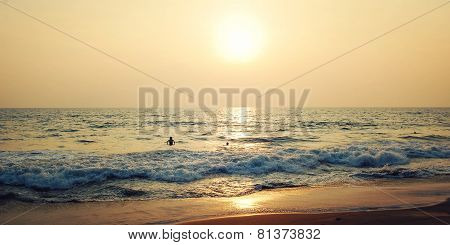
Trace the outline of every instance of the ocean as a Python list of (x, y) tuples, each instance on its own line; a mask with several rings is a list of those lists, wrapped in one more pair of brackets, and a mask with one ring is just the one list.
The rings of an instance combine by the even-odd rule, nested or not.
[[(279, 109), (263, 112), (250, 108), (219, 108), (206, 112), (194, 109), (172, 110), (102, 109), (0, 109), (0, 199), (16, 199), (27, 202), (71, 202), (219, 197), (240, 196), (263, 190), (280, 188), (355, 185), (367, 185), (382, 180), (400, 181), (448, 177), (450, 173), (450, 108), (309, 108), (301, 110)], [(171, 135), (177, 143), (173, 147), (165, 144)]]

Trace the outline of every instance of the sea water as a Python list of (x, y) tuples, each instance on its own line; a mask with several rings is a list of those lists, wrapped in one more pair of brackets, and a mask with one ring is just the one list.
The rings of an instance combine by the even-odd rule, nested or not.
[[(36, 202), (103, 201), (239, 196), (266, 189), (321, 186), (362, 185), (378, 180), (388, 179), (394, 181), (428, 179), (449, 176), (450, 172), (450, 108), (310, 108), (301, 110), (279, 109), (263, 112), (250, 108), (220, 108), (205, 112), (193, 109), (140, 111), (136, 109), (0, 109), (0, 198)], [(176, 143), (173, 147), (165, 144), (169, 136), (174, 137)]]

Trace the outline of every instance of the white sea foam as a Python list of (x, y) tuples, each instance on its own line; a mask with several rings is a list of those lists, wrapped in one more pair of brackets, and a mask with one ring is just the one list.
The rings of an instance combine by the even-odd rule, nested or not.
[[(0, 199), (13, 197), (25, 200), (67, 201), (72, 200), (111, 200), (133, 198), (167, 198), (213, 196), (236, 196), (263, 189), (298, 186), (337, 185), (383, 178), (426, 178), (449, 175), (450, 167), (447, 160), (450, 156), (449, 108), (349, 108), (341, 109), (317, 108), (294, 112), (290, 110), (274, 110), (268, 115), (261, 115), (249, 109), (245, 115), (234, 114), (230, 116), (226, 110), (215, 111), (217, 118), (212, 118), (199, 112), (181, 111), (181, 118), (175, 118), (173, 112), (150, 111), (143, 123), (145, 129), (164, 129), (160, 131), (137, 132), (139, 115), (135, 109), (0, 109)], [(174, 129), (179, 129), (174, 136), (177, 143), (175, 147), (168, 147), (164, 143)], [(417, 162), (428, 162), (420, 168), (416, 166)], [(432, 159), (428, 161), (418, 160), (424, 158)]]
[(330, 148), (310, 150), (288, 149), (269, 152), (263, 154), (227, 152), (199, 152), (179, 150), (175, 150), (122, 154), (108, 155), (96, 155), (80, 153), (46, 151), (20, 152), (0, 152), (0, 184), (23, 186), (40, 189), (68, 189), (75, 186), (102, 182), (113, 179), (143, 179), (156, 181), (182, 183), (195, 181), (219, 175), (224, 176), (234, 175), (251, 176), (259, 176), (274, 173), (288, 173), (302, 175), (322, 165), (328, 165), (338, 167), (345, 167), (361, 173), (367, 168), (380, 168), (388, 165), (395, 166), (408, 164), (413, 158), (450, 158), (450, 152), (447, 146), (433, 146), (429, 144), (389, 144), (382, 146), (364, 145), (339, 148)]

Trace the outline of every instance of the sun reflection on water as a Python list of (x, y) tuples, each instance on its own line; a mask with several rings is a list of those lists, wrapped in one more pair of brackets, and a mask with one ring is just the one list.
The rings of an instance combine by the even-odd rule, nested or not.
[(256, 195), (258, 196), (248, 196), (238, 197), (232, 198), (232, 205), (239, 209), (254, 209), (262, 206), (262, 203), (268, 199), (268, 197), (266, 196), (262, 196)]

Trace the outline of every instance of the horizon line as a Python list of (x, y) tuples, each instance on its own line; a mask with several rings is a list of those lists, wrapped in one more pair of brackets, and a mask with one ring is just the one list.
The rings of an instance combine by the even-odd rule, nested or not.
[[(430, 109), (434, 108), (435, 109), (439, 108), (444, 109), (450, 108), (450, 106), (306, 106), (300, 109), (308, 109), (331, 108), (356, 108), (354, 109), (362, 108), (360, 109), (367, 108), (377, 108), (381, 109), (386, 108), (394, 108), (405, 109), (410, 108), (425, 109), (430, 108)], [(139, 110), (139, 107), (129, 107), (123, 106), (125, 107), (0, 107), (0, 110), (5, 109), (135, 109)], [(202, 109), (199, 107), (159, 107), (157, 108), (142, 108), (145, 109)], [(211, 108), (215, 109), (222, 108), (255, 108), (255, 106), (248, 106), (244, 107), (240, 106), (229, 106), (231, 107), (223, 106), (211, 106), (207, 108)], [(291, 109), (296, 107), (291, 107), (285, 106), (287, 107), (268, 107), (275, 109)]]

